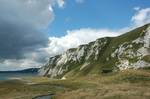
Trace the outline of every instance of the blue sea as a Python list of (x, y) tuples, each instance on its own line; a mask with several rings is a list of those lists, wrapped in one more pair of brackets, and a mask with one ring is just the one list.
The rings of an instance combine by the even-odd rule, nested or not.
[(36, 73), (0, 73), (0, 81), (8, 80), (13, 79), (19, 79), (25, 77), (33, 77), (39, 75)]

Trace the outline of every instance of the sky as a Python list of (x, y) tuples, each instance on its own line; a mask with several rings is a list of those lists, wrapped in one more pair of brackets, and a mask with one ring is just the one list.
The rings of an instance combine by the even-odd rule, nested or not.
[(128, 31), (143, 25), (150, 22), (150, 0), (0, 0), (0, 61), (0, 71), (9, 70), (18, 70), (28, 68), (36, 67), (40, 67), (44, 65), (48, 61), (49, 57), (56, 56), (54, 55), (60, 54), (67, 50), (67, 49), (79, 46), (81, 44), (85, 44), (92, 41), (102, 37), (109, 36), (111, 37), (120, 35)]
[(137, 12), (134, 8), (146, 8), (150, 7), (150, 1), (148, 0), (66, 0), (66, 2), (63, 8), (61, 9), (57, 8), (59, 7), (54, 8), (55, 14), (55, 20), (49, 26), (49, 30), (50, 36), (61, 36), (65, 35), (66, 31), (66, 30), (70, 30), (84, 28), (93, 28), (97, 29), (101, 28), (118, 29), (128, 26), (131, 24), (130, 22), (133, 15)]

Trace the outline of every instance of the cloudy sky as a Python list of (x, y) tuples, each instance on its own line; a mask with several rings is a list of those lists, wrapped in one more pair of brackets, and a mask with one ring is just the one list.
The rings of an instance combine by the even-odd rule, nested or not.
[(150, 0), (0, 0), (0, 61), (0, 71), (7, 70), (15, 70), (41, 66), (47, 61), (49, 57), (62, 53), (69, 48), (76, 47), (81, 44), (84, 44), (97, 39), (98, 38), (108, 36), (116, 36), (137, 27), (150, 22)]

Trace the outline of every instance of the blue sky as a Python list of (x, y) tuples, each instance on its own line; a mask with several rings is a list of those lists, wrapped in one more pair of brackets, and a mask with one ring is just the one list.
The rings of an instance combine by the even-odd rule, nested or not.
[(83, 2), (81, 3), (77, 3), (76, 0), (66, 0), (65, 3), (64, 7), (60, 9), (59, 7), (55, 7), (54, 9), (55, 17), (54, 21), (49, 25), (48, 31), (50, 36), (61, 36), (65, 35), (67, 30), (70, 30), (84, 28), (100, 28), (119, 29), (130, 25), (130, 23), (131, 19), (135, 12), (134, 7), (146, 8), (150, 6), (150, 1), (148, 0), (83, 0)]

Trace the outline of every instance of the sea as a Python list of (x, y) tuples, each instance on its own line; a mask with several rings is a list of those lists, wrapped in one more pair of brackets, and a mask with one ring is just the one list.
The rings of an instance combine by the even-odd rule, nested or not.
[(0, 81), (2, 81), (14, 79), (20, 79), (26, 77), (33, 77), (38, 76), (38, 73), (0, 73)]

